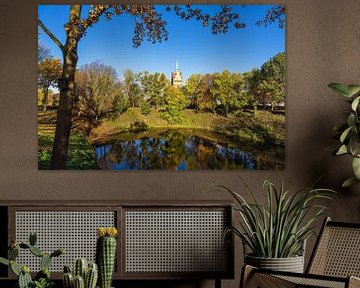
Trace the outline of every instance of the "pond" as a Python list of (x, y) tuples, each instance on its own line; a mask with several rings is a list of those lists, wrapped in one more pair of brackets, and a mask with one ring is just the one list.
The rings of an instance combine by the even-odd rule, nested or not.
[(284, 169), (284, 163), (283, 159), (274, 159), (284, 157), (284, 147), (274, 147), (272, 148), (267, 145), (263, 147), (257, 147), (253, 145), (243, 145), (243, 148), (233, 145), (227, 141), (221, 135), (205, 130), (195, 130), (183, 129), (179, 130), (171, 129), (151, 129), (147, 131), (138, 133), (125, 133), (117, 135), (109, 139), (102, 143), (96, 145), (97, 164), (100, 169), (113, 170), (237, 170)]

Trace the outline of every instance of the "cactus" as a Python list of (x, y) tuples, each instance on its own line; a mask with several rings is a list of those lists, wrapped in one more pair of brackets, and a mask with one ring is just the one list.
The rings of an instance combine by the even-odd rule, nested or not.
[[(31, 233), (29, 237), (29, 244), (23, 242), (17, 243), (14, 241), (12, 241), (8, 252), (8, 259), (0, 257), (0, 263), (9, 266), (12, 271), (18, 278), (18, 284), (19, 288), (38, 287), (42, 287), (43, 284), (49, 285), (53, 282), (50, 282), (50, 273), (49, 269), (53, 257), (59, 256), (63, 253), (62, 249), (55, 250), (52, 254), (45, 253), (35, 246), (37, 237), (35, 233)], [(38, 272), (35, 277), (35, 281), (32, 280), (29, 267), (25, 266), (19, 267), (16, 262), (20, 249), (28, 250), (29, 252), (38, 257), (41, 257), (41, 271)]]
[(74, 277), (73, 285), (75, 285), (72, 287), (77, 288), (85, 288), (85, 285), (84, 280), (82, 276), (78, 276), (78, 275)]
[(95, 288), (96, 286), (97, 281), (98, 277), (98, 267), (96, 263), (89, 263), (87, 273), (86, 271), (85, 284), (85, 288)]
[[(28, 269), (22, 269), (22, 270), (19, 275), (18, 282), (18, 284), (19, 288), (28, 288), (32, 282), (32, 280), (31, 276), (29, 272), (29, 268), (27, 266), (26, 268)], [(23, 270), (27, 270), (27, 272), (25, 271)]]
[(62, 278), (63, 282), (63, 287), (66, 288), (73, 288), (74, 286), (74, 277), (72, 273), (68, 272), (66, 273), (64, 273)]
[(64, 288), (79, 288), (76, 285), (80, 287), (87, 288), (95, 288), (97, 283), (98, 273), (97, 265), (95, 263), (91, 263), (87, 264), (88, 263), (87, 259), (83, 258), (78, 258), (74, 264), (74, 271), (72, 274), (69, 266), (64, 266), (63, 280), (63, 284)]
[(8, 256), (10, 261), (11, 260), (15, 261), (19, 254), (19, 247), (17, 244), (16, 246), (8, 251)]
[(87, 268), (88, 264), (87, 259), (83, 258), (80, 258), (75, 261), (75, 263), (74, 272), (75, 276), (81, 276), (84, 280), (85, 278), (86, 273), (88, 266)]
[(19, 275), (21, 271), (19, 267), (17, 266), (15, 261), (13, 260), (12, 259), (9, 263), (11, 269), (13, 273), (17, 276), (19, 276)]
[(31, 232), (29, 236), (29, 243), (31, 246), (35, 246), (37, 241), (37, 237), (36, 233), (32, 232)]
[(52, 258), (50, 254), (45, 253), (41, 258), (41, 264), (40, 262), (41, 269), (49, 269), (51, 264)]
[(2, 257), (0, 257), (0, 263), (5, 265), (8, 266), (9, 266), (10, 263), (9, 260)]
[(112, 227), (108, 227), (106, 228), (98, 228), (97, 233), (99, 237), (97, 240), (96, 257), (97, 263), (99, 270), (99, 282), (101, 288), (110, 288), (111, 286), (112, 276), (114, 269), (116, 254), (116, 238), (117, 232), (116, 228)]
[(38, 248), (39, 247), (33, 246), (32, 245), (28, 248), (30, 252), (34, 255), (38, 257), (42, 257), (44, 253)]

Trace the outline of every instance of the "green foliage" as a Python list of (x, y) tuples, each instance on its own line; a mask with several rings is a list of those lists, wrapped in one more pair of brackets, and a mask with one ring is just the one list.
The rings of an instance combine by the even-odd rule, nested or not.
[(140, 91), (142, 100), (148, 102), (150, 107), (158, 108), (164, 103), (165, 91), (166, 86), (169, 85), (169, 81), (163, 73), (157, 73), (151, 74), (147, 71), (137, 74), (137, 78), (140, 85)]
[(240, 227), (229, 227), (226, 231), (227, 233), (232, 232), (243, 240), (244, 244), (250, 248), (254, 256), (258, 257), (275, 258), (284, 258), (296, 256), (301, 254), (304, 241), (309, 238), (314, 231), (315, 226), (314, 223), (324, 212), (326, 207), (318, 204), (319, 200), (330, 199), (334, 191), (326, 189), (305, 188), (295, 193), (290, 193), (290, 191), (284, 191), (283, 183), (279, 189), (267, 179), (264, 183), (264, 188), (267, 194), (267, 205), (264, 206), (258, 203), (253, 193), (248, 186), (244, 183), (246, 192), (251, 199), (251, 202), (246, 201), (241, 195), (226, 187), (220, 186), (234, 197), (236, 203), (233, 208), (239, 213), (240, 219)]
[(273, 108), (276, 103), (279, 103), (285, 100), (285, 53), (279, 53), (269, 60), (265, 62), (262, 66), (260, 70), (256, 69), (253, 70), (249, 79), (249, 91), (254, 97), (256, 102), (263, 105), (268, 104)]
[(360, 113), (360, 107), (359, 103), (360, 97), (360, 85), (346, 85), (338, 83), (332, 83), (327, 86), (335, 91), (341, 95), (347, 98), (347, 101), (350, 105), (350, 109), (347, 117), (347, 121), (336, 127), (333, 129), (339, 134), (340, 145), (334, 153), (336, 156), (348, 154), (353, 157), (352, 164), (353, 171), (355, 177), (352, 177), (343, 182), (342, 187), (348, 187), (352, 185), (360, 183)]
[(181, 90), (172, 86), (167, 86), (166, 91), (165, 90), (166, 97), (164, 103), (163, 107), (162, 105), (160, 116), (170, 124), (179, 123), (183, 121), (183, 117), (182, 116), (181, 111), (185, 109), (186, 101), (186, 100), (185, 96)]
[(147, 101), (143, 101), (141, 105), (141, 113), (144, 115), (149, 115), (149, 114), (151, 111), (151, 106), (149, 102)]
[(39, 279), (41, 280), (35, 281), (33, 283), (33, 287), (36, 288), (50, 288), (56, 285), (55, 284), (54, 282), (50, 282), (43, 278)]
[(245, 106), (249, 106), (252, 99), (245, 91), (245, 82), (243, 76), (239, 73), (230, 73), (227, 69), (221, 73), (214, 74), (214, 82), (213, 93), (215, 97), (222, 107), (222, 114), (226, 116), (232, 111), (241, 111)]
[[(21, 243), (14, 243), (8, 252), (9, 261), (4, 258), (0, 257), (0, 264), (3, 264), (9, 266), (14, 274), (18, 277), (18, 284), (19, 288), (48, 288), (53, 286), (53, 282), (50, 281), (50, 272), (49, 270), (51, 263), (53, 257), (57, 257), (63, 254), (63, 249), (56, 249), (52, 254), (45, 253), (39, 249), (36, 245), (36, 241), (37, 237), (35, 233), (30, 233), (29, 238), (29, 243), (19, 242)], [(41, 258), (41, 264), (40, 262), (41, 269), (36, 275), (34, 281), (32, 279), (30, 274), (30, 270), (28, 266), (21, 266), (17, 265), (16, 260), (19, 254), (19, 249), (27, 250), (34, 255)]]
[[(83, 170), (90, 169), (96, 169), (96, 154), (92, 146), (87, 139), (83, 134), (76, 131), (72, 131), (70, 139), (69, 150), (67, 161), (66, 165), (67, 169)], [(38, 157), (38, 166), (40, 170), (44, 170), (49, 169), (50, 165), (52, 144), (53, 144), (53, 135), (42, 133), (39, 129), (38, 142), (39, 146)]]
[(133, 123), (131, 123), (130, 128), (131, 131), (136, 133), (139, 132), (144, 131), (149, 129), (149, 126), (143, 121), (137, 121)]
[(128, 106), (131, 107), (139, 107), (140, 104), (142, 99), (141, 98), (141, 93), (140, 86), (138, 82), (137, 76), (132, 70), (128, 69), (126, 69), (123, 73), (124, 80), (123, 81), (123, 91), (126, 98), (128, 102)]

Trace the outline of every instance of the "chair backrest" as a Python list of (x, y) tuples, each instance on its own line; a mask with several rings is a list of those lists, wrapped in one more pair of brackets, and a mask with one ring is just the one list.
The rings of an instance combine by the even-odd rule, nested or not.
[(351, 223), (333, 222), (330, 218), (326, 218), (322, 228), (312, 256), (311, 257), (307, 271), (307, 273), (322, 275), (337, 276), (353, 276), (360, 277), (360, 223)]

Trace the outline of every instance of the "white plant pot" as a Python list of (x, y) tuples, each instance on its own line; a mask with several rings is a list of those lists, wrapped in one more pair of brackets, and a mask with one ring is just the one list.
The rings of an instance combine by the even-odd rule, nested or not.
[(298, 256), (286, 258), (269, 258), (257, 257), (249, 255), (245, 255), (245, 263), (252, 266), (259, 268), (272, 270), (277, 271), (295, 272), (299, 273), (303, 273), (304, 271), (304, 256)]

